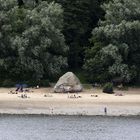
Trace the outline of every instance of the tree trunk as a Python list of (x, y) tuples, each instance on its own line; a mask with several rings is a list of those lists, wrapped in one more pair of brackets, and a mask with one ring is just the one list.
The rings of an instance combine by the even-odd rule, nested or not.
[(24, 5), (24, 4), (23, 0), (17, 0), (19, 8), (20, 7)]

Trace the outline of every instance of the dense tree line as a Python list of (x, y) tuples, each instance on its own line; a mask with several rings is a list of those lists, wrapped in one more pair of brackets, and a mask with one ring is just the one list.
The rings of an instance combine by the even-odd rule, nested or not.
[(43, 79), (51, 79), (56, 77), (61, 74), (64, 70), (75, 69), (79, 70), (84, 69), (88, 80), (93, 83), (94, 82), (104, 83), (119, 78), (122, 82), (126, 83), (139, 81), (140, 77), (139, 67), (140, 67), (140, 12), (140, 5), (139, 0), (134, 0), (133, 2), (130, 0), (59, 0), (4, 0), (0, 0), (0, 82), (2, 82), (6, 79), (25, 81), (32, 79), (37, 81)]
[(86, 54), (85, 63), (84, 67), (87, 72), (88, 75), (90, 75), (90, 79), (92, 82), (96, 81), (101, 83), (103, 82), (110, 81), (113, 79), (120, 79), (124, 83), (135, 81), (135, 82), (139, 80), (140, 78), (140, 70), (139, 72), (140, 64), (140, 4), (139, 0), (113, 0), (108, 3), (102, 6), (106, 13), (105, 16), (105, 20), (100, 21), (99, 23), (99, 27), (95, 28), (92, 33), (91, 43), (93, 44), (91, 47), (86, 50)]
[(38, 80), (43, 78), (47, 78), (55, 76), (60, 73), (63, 68), (67, 66), (67, 60), (66, 56), (68, 48), (65, 44), (64, 37), (62, 33), (63, 23), (63, 11), (60, 5), (53, 3), (48, 4), (47, 2), (41, 2), (38, 6), (34, 7), (25, 7), (19, 8), (15, 0), (8, 1), (10, 0), (1, 0), (0, 3), (0, 61), (0, 79), (4, 79), (27, 80), (31, 79)]
[(96, 27), (99, 19), (103, 18), (104, 12), (100, 6), (103, 1), (104, 0), (55, 0), (55, 1), (63, 6), (64, 10), (64, 28), (63, 32), (65, 36), (66, 42), (68, 45), (70, 49), (69, 48), (68, 61), (69, 67), (73, 69), (79, 69), (82, 67), (83, 63), (84, 55), (84, 51), (89, 44), (89, 38), (91, 37), (91, 33), (92, 29)]
[[(52, 0), (45, 0), (47, 1), (37, 0), (13, 0), (10, 2), (2, 0), (0, 4), (1, 4), (1, 11), (5, 14), (0, 16), (2, 20), (2, 16), (10, 17), (4, 21), (2, 21), (1, 28), (1, 33), (3, 36), (1, 43), (1, 65), (0, 72), (1, 70), (1, 75), (0, 79), (6, 79), (10, 77), (10, 79), (28, 79), (32, 78), (37, 79), (45, 78), (45, 77), (49, 78), (56, 75), (60, 73), (63, 68), (67, 65), (66, 58), (67, 53), (68, 56), (69, 67), (73, 68), (82, 67), (84, 55), (84, 48), (89, 42), (88, 40), (91, 34), (92, 28), (96, 26), (99, 19), (103, 14), (103, 12), (100, 7), (100, 2), (93, 1), (89, 0), (85, 2), (84, 0), (77, 1), (67, 0), (57, 0), (55, 1), (63, 6), (59, 8), (58, 13), (56, 13), (55, 6), (52, 6), (52, 14), (46, 13), (45, 9), (50, 8)], [(43, 30), (41, 30), (42, 22), (47, 22), (44, 20), (48, 20), (48, 16), (51, 23), (47, 23)], [(64, 43), (64, 39), (61, 32), (65, 35), (67, 45), (70, 49), (67, 51), (68, 49)], [(3, 31), (3, 26), (10, 26), (11, 28)], [(28, 19), (31, 15), (34, 21), (28, 21), (32, 19)], [(38, 7), (40, 7), (43, 9), (40, 9), (41, 13), (38, 12)], [(43, 20), (37, 23), (37, 19)], [(46, 6), (45, 2), (51, 3)], [(62, 14), (62, 8), (65, 10)], [(44, 36), (43, 32), (47, 32)], [(45, 53), (44, 49), (48, 54), (44, 54)], [(5, 5), (6, 9), (3, 9)], [(62, 30), (63, 24), (64, 26), (63, 30)], [(42, 47), (42, 42), (44, 46)], [(5, 49), (7, 51), (4, 53)], [(42, 12), (44, 9), (44, 13)], [(64, 22), (62, 21), (64, 18)], [(52, 26), (53, 27), (47, 27)]]
[(35, 5), (39, 3), (37, 2), (45, 1), (50, 2), (55, 1), (55, 2), (60, 4), (64, 10), (64, 14), (63, 12), (64, 18), (64, 24), (63, 33), (65, 37), (66, 41), (66, 44), (69, 46), (68, 59), (69, 68), (74, 69), (78, 69), (82, 67), (83, 63), (84, 55), (84, 51), (89, 44), (89, 38), (91, 37), (91, 33), (92, 29), (96, 27), (99, 19), (103, 18), (104, 14), (104, 12), (100, 6), (104, 1), (108, 1), (106, 0), (40, 0), (38, 1), (34, 0), (30, 0), (30, 2), (27, 0), (18, 0), (20, 6), (26, 4), (27, 2)]

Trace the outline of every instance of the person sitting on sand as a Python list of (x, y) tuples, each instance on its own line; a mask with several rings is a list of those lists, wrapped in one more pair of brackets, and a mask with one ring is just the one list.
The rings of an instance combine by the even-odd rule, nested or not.
[(98, 95), (91, 95), (91, 97), (98, 97)]
[(17, 88), (15, 91), (17, 91), (15, 92), (19, 91), (20, 87), (19, 83), (17, 86), (16, 84)]
[(17, 89), (14, 91), (19, 92), (23, 92), (23, 85), (22, 84), (18, 84), (16, 85)]
[(20, 91), (21, 92), (23, 92), (23, 86), (21, 84)]
[(38, 84), (35, 88), (35, 89), (39, 89), (40, 87)]
[(25, 95), (21, 94), (21, 98), (24, 98), (24, 96)]
[(116, 93), (115, 96), (123, 96), (123, 94), (121, 93)]

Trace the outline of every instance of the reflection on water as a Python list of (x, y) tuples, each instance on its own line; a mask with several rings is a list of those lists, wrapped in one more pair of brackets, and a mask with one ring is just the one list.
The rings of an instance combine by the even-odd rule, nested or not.
[(89, 117), (67, 116), (48, 116), (50, 117), (42, 116), (7, 116), (3, 115), (5, 116), (0, 116), (0, 140), (140, 140), (140, 121), (139, 117)]

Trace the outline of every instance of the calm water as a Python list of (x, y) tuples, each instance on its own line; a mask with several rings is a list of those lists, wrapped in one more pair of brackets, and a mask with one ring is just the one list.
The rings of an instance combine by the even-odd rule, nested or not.
[(7, 116), (3, 115), (5, 116), (0, 116), (0, 140), (140, 140), (140, 118), (138, 117), (131, 118), (119, 117), (77, 117), (73, 116), (69, 117), (61, 116), (60, 117), (56, 116), (51, 117), (35, 116)]

